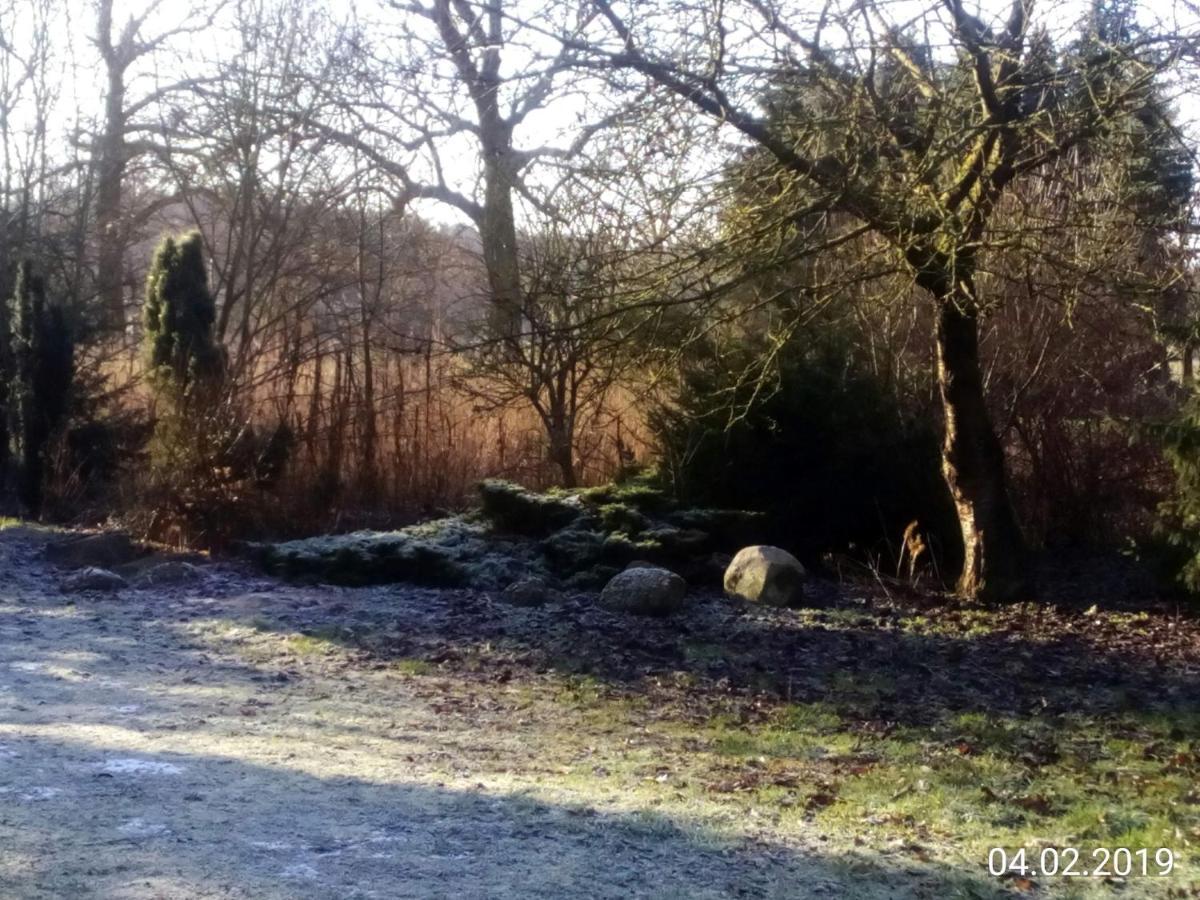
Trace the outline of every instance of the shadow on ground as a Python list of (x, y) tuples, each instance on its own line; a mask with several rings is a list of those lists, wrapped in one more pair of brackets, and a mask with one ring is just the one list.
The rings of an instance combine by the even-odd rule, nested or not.
[[(7, 898), (323, 898), (487, 897), (492, 898), (924, 897), (991, 896), (998, 889), (983, 876), (905, 860), (891, 865), (884, 857), (832, 858), (769, 844), (728, 844), (705, 829), (650, 814), (599, 814), (585, 807), (556, 806), (522, 796), (407, 782), (401, 766), (384, 782), (295, 770), (284, 760), (269, 766), (228, 755), (132, 750), (122, 743), (122, 729), (108, 729), (98, 741), (50, 739), (32, 728), (6, 729), (1, 746), (0, 893)], [(36, 674), (16, 690), (16, 704), (47, 695)], [(40, 720), (66, 724), (71, 704), (61, 709), (41, 709)], [(171, 745), (186, 748), (190, 735), (176, 731)]]
[(802, 844), (726, 842), (709, 827), (647, 813), (602, 812), (457, 781), (437, 783), (398, 753), (363, 777), (346, 761), (365, 746), (396, 746), (384, 719), (391, 711), (373, 694), (356, 720), (299, 721), (293, 700), (279, 699), (274, 732), (255, 731), (276, 690), (304, 677), (271, 665), (232, 664), (194, 635), (195, 626), (232, 619), (256, 633), (300, 636), (349, 648), (352, 669), (419, 661), (471, 690), (472, 681), (505, 682), (523, 672), (587, 676), (615, 691), (651, 695), (666, 685), (692, 702), (699, 722), (713, 696), (753, 716), (761, 701), (823, 701), (849, 721), (926, 725), (966, 711), (1046, 721), (1086, 705), (1094, 712), (1193, 712), (1200, 699), (1195, 622), (1062, 614), (1051, 609), (941, 610), (865, 593), (825, 611), (764, 610), (701, 595), (685, 615), (661, 621), (608, 614), (585, 595), (537, 609), (514, 608), (481, 593), (393, 588), (286, 587), (247, 578), (170, 594), (130, 593), (119, 598), (70, 600), (40, 588), (47, 576), (19, 552), (3, 559), (19, 586), (0, 589), (0, 864), (0, 895), (18, 897), (696, 897), (989, 896), (997, 886), (973, 865), (948, 866), (874, 851), (854, 859), (822, 852), (816, 835)]
[(327, 595), (325, 601), (303, 609), (265, 602), (253, 618), (258, 627), (307, 635), (351, 648), (374, 660), (416, 659), (487, 679), (520, 670), (590, 676), (622, 690), (640, 690), (669, 678), (698, 697), (714, 693), (787, 702), (824, 702), (848, 720), (870, 719), (907, 725), (930, 725), (968, 711), (1013, 718), (1075, 714), (1152, 713), (1195, 718), (1200, 709), (1200, 622), (1167, 614), (1087, 613), (1050, 607), (1025, 606), (999, 610), (930, 606), (927, 599), (852, 590), (841, 607), (823, 610), (769, 610), (711, 595), (698, 595), (688, 612), (664, 620), (609, 614), (585, 594), (536, 609), (515, 608), (483, 593), (398, 587), (364, 589), (312, 588)]

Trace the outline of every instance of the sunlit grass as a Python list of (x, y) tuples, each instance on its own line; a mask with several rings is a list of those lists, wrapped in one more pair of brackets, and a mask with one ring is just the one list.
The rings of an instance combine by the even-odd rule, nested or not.
[(314, 655), (325, 655), (335, 652), (338, 648), (339, 630), (330, 628), (319, 628), (308, 634), (298, 634), (290, 635), (287, 639), (287, 643), (290, 650), (299, 656)]
[(402, 658), (392, 662), (392, 666), (396, 672), (404, 675), (413, 676), (417, 676), (428, 675), (434, 671), (434, 665), (425, 660), (417, 658)]

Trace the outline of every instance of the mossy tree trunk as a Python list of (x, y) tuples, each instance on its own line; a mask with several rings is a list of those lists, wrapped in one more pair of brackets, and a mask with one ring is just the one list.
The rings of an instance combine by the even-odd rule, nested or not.
[(918, 280), (932, 295), (937, 307), (936, 343), (937, 361), (936, 373), (943, 413), (942, 473), (956, 509), (963, 546), (963, 563), (956, 590), (963, 596), (1002, 602), (1016, 599), (1025, 585), (1023, 542), (1007, 489), (1004, 452), (988, 411), (979, 356), (978, 309), (972, 276), (960, 270), (954, 274), (922, 275)]

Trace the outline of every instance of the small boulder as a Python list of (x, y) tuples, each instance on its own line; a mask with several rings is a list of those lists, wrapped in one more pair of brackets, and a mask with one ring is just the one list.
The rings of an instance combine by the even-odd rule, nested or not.
[(49, 544), (44, 553), (49, 561), (71, 568), (98, 567), (109, 569), (130, 562), (140, 554), (139, 549), (129, 535), (123, 532), (104, 532)]
[(182, 560), (170, 560), (153, 566), (140, 573), (134, 581), (134, 586), (140, 588), (147, 588), (183, 584), (198, 581), (203, 578), (202, 570), (196, 566)]
[(118, 591), (127, 586), (127, 582), (120, 575), (105, 569), (97, 567), (88, 567), (66, 578), (62, 584), (62, 589), (67, 592), (81, 592), (85, 591), (108, 592)]
[(544, 579), (537, 577), (525, 577), (511, 584), (501, 592), (501, 600), (514, 606), (531, 607), (541, 606), (553, 599), (554, 593)]
[(724, 574), (724, 589), (727, 594), (753, 602), (780, 607), (801, 605), (803, 601), (803, 588), (807, 574), (802, 564), (788, 552), (777, 547), (765, 545), (756, 545), (741, 549), (730, 563)]
[(612, 611), (661, 616), (676, 612), (684, 606), (687, 588), (686, 583), (680, 576), (666, 569), (651, 567), (638, 567), (624, 570), (613, 577), (604, 588), (600, 596), (600, 605)]

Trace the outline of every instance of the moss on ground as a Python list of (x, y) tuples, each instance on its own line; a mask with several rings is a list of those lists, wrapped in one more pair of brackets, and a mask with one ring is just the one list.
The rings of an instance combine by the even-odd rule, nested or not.
[(562, 492), (535, 493), (510, 482), (490, 478), (480, 483), (478, 488), (481, 501), (481, 514), (498, 532), (540, 537), (567, 526), (579, 516), (583, 507), (577, 498)]

